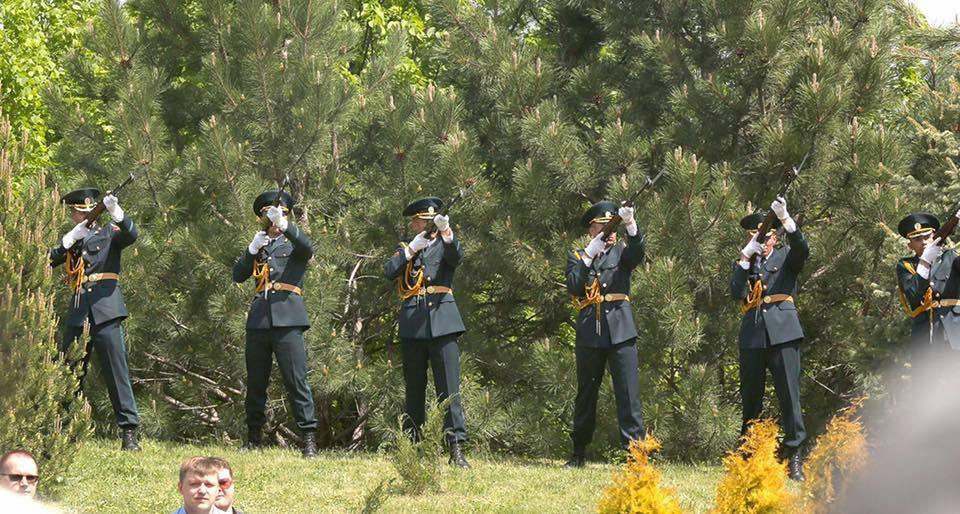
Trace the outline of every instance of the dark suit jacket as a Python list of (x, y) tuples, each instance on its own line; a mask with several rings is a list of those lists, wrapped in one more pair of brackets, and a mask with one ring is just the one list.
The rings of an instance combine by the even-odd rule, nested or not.
[[(76, 242), (73, 248), (81, 247), (81, 255), (85, 263), (85, 275), (100, 273), (121, 273), (121, 251), (135, 242), (138, 236), (138, 231), (133, 221), (127, 216), (119, 224), (111, 223), (105, 226), (94, 226), (90, 235), (81, 242)], [(93, 325), (99, 325), (113, 320), (126, 318), (128, 314), (118, 280), (103, 280), (83, 284), (78, 307), (71, 298), (66, 319), (67, 327), (82, 327), (85, 320), (92, 315)], [(56, 267), (66, 262), (68, 250), (60, 244), (49, 252), (51, 266)]]
[[(465, 332), (465, 326), (453, 295), (449, 293), (433, 293), (409, 298), (402, 302), (399, 317), (399, 336), (403, 339), (431, 339), (446, 335), (458, 335)], [(464, 254), (458, 239), (454, 236), (450, 243), (446, 243), (438, 235), (438, 241), (431, 244), (415, 257), (414, 271), (422, 267), (424, 271), (423, 286), (442, 286), (452, 288), (455, 271), (462, 259)], [(391, 281), (402, 276), (406, 269), (407, 261), (402, 245), (399, 245), (397, 251), (384, 265), (384, 276)]]
[[(571, 253), (568, 257), (566, 268), (566, 285), (569, 293), (578, 297), (585, 297), (587, 287), (596, 279), (600, 280), (600, 294), (629, 294), (632, 271), (643, 261), (645, 254), (645, 238), (639, 230), (636, 236), (626, 236), (627, 243), (620, 241), (592, 261), (591, 266), (587, 266), (582, 259), (583, 251)], [(601, 329), (598, 335), (596, 328), (596, 312), (594, 306), (585, 307), (578, 313), (576, 323), (576, 345), (586, 347), (602, 347), (619, 344), (637, 337), (637, 333), (631, 305), (628, 301), (620, 300), (601, 303)]]
[[(767, 347), (767, 340), (771, 346), (799, 340), (804, 337), (796, 307), (794, 302), (783, 301), (769, 304), (760, 303), (760, 316), (753, 309), (742, 316), (739, 338), (740, 347), (744, 349), (759, 349)], [(765, 288), (764, 295), (787, 294), (797, 298), (797, 278), (809, 254), (809, 245), (799, 228), (793, 233), (785, 233), (788, 245), (774, 250), (760, 265), (760, 276)], [(731, 285), (731, 296), (742, 303), (749, 291), (749, 271), (741, 268), (738, 263), (734, 263)]]
[[(312, 243), (305, 233), (291, 222), (284, 233), (268, 244), (260, 253), (265, 254), (269, 265), (269, 283), (280, 282), (303, 288), (303, 281), (308, 263), (313, 254)], [(278, 327), (298, 327), (309, 328), (310, 324), (305, 307), (303, 297), (292, 292), (271, 290), (266, 294), (257, 293), (251, 303), (247, 316), (246, 329), (263, 330)], [(233, 280), (240, 284), (251, 277), (256, 256), (251, 254), (246, 249), (234, 265)]]

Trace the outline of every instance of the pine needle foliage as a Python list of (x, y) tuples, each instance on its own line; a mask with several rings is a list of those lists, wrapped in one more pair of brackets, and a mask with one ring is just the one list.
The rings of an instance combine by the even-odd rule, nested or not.
[(682, 512), (673, 491), (662, 487), (660, 483), (662, 476), (650, 460), (650, 455), (660, 449), (660, 443), (652, 434), (643, 439), (631, 441), (628, 458), (622, 469), (613, 476), (614, 484), (604, 490), (597, 509), (600, 514), (617, 514), (621, 513), (642, 514), (678, 514)]
[(824, 514), (830, 511), (831, 504), (843, 494), (846, 486), (854, 475), (866, 466), (868, 458), (866, 433), (863, 424), (857, 414), (867, 398), (862, 396), (856, 399), (834, 416), (827, 425), (825, 432), (817, 438), (816, 444), (805, 460), (804, 471), (806, 477), (802, 493), (803, 511), (812, 514)]
[(775, 420), (764, 419), (752, 422), (739, 448), (723, 459), (725, 474), (717, 487), (715, 506), (711, 512), (715, 514), (769, 514), (790, 512), (792, 498), (786, 487), (786, 462), (777, 460), (778, 437), (779, 428)]
[(3, 450), (26, 449), (35, 455), (44, 479), (40, 484), (41, 494), (56, 493), (81, 443), (90, 436), (90, 410), (82, 396), (75, 396), (79, 381), (77, 373), (66, 362), (78, 362), (82, 355), (84, 345), (73, 345), (66, 355), (59, 353), (58, 320), (54, 305), (54, 296), (62, 292), (51, 271), (45, 241), (47, 230), (63, 222), (63, 211), (55, 192), (51, 192), (44, 172), (38, 172), (14, 189), (15, 177), (22, 177), (29, 166), (24, 156), (29, 144), (29, 133), (13, 134), (11, 125), (0, 111), (0, 285), (0, 359), (5, 369), (0, 376), (0, 419), (0, 446)]

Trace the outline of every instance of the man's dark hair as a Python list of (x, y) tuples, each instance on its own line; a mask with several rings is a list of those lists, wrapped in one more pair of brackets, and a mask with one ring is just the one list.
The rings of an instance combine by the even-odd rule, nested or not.
[(23, 456), (33, 460), (36, 465), (37, 462), (35, 458), (32, 453), (26, 450), (20, 449), (12, 450), (5, 453), (0, 458), (0, 470), (4, 469), (7, 462), (11, 457), (18, 456)]

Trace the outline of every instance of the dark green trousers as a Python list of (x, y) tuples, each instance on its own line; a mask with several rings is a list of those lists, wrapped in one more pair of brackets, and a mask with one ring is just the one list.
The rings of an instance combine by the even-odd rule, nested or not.
[(406, 429), (418, 437), (426, 418), (425, 408), (428, 365), (432, 371), (438, 403), (451, 398), (443, 424), (445, 437), (448, 443), (466, 441), (467, 437), (460, 391), (460, 357), (456, 334), (432, 339), (401, 339), (405, 383)]
[(784, 433), (783, 446), (790, 448), (799, 448), (806, 438), (805, 428), (800, 405), (800, 340), (761, 349), (740, 349), (740, 384), (743, 410), (741, 435), (745, 434), (750, 421), (760, 418), (762, 414), (766, 372), (770, 370), (781, 410), (781, 426)]
[(269, 381), (275, 356), (294, 416), (296, 422), (300, 431), (314, 431), (317, 427), (313, 397), (307, 377), (306, 353), (302, 327), (287, 327), (262, 330), (246, 330), (246, 343), (247, 393), (245, 405), (248, 427), (262, 427), (266, 421), (265, 413)]
[[(98, 358), (102, 376), (106, 386), (118, 426), (125, 428), (137, 427), (140, 422), (130, 379), (121, 318), (97, 325), (90, 325), (90, 339), (86, 345), (84, 358), (81, 363), (80, 388), (86, 375), (91, 356), (95, 352)], [(82, 337), (83, 328), (67, 326), (64, 330), (60, 351), (64, 352), (76, 341)]]
[(575, 350), (577, 373), (577, 393), (574, 406), (573, 429), (571, 436), (575, 448), (583, 449), (591, 442), (595, 430), (597, 402), (605, 368), (609, 368), (611, 374), (616, 404), (621, 446), (626, 450), (632, 440), (641, 439), (644, 435), (644, 428), (639, 390), (638, 358), (635, 338), (620, 344), (601, 348), (577, 346)]

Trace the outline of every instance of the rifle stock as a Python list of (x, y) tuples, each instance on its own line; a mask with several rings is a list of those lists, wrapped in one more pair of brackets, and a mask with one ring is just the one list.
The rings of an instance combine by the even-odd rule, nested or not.
[[(87, 228), (91, 228), (94, 223), (104, 211), (106, 208), (101, 197), (91, 212), (88, 212), (85, 218), (85, 223)], [(130, 183), (134, 180), (135, 176), (131, 171), (125, 180), (120, 185), (113, 189), (106, 193), (116, 196)]]
[(934, 239), (938, 238), (942, 241), (944, 241), (952, 235), (960, 221), (955, 214), (960, 210), (960, 205), (957, 205), (948, 215), (948, 219), (941, 226), (934, 237)]
[[(289, 182), (289, 175), (286, 175), (279, 185), (277, 195), (273, 203), (273, 207), (279, 207), (282, 199), (282, 195)], [(268, 230), (273, 223), (264, 215), (262, 217), (262, 225), (264, 231)]]
[[(638, 190), (627, 200), (621, 204), (625, 207), (633, 207), (636, 202), (645, 191), (653, 186), (661, 177), (664, 173), (663, 169), (653, 178), (647, 177), (643, 186)], [(603, 235), (603, 240), (606, 241), (617, 229), (623, 220), (617, 212), (605, 224), (601, 231)]]
[[(799, 165), (785, 172), (782, 182), (776, 197), (785, 197), (789, 188), (799, 175), (806, 161), (809, 154), (806, 154)], [(766, 241), (767, 235), (776, 219), (776, 214), (771, 210), (767, 211), (763, 221), (758, 229), (758, 233), (756, 237), (757, 241), (762, 244)], [(760, 255), (755, 255), (751, 257), (750, 263), (751, 269), (756, 269)]]

